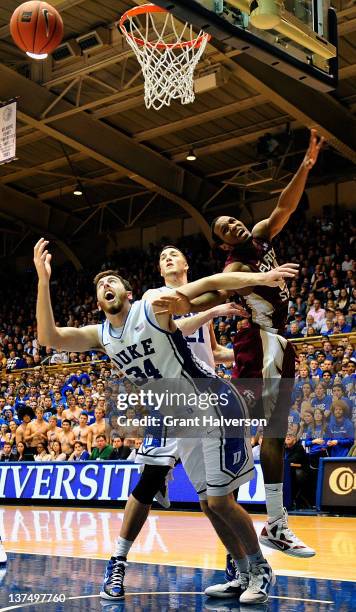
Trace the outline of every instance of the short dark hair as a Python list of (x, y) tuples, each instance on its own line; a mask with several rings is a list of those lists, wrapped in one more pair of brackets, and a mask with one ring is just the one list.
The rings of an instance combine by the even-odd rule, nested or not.
[(76, 440), (74, 443), (74, 447), (78, 444), (82, 447), (83, 447), (83, 443), (79, 440)]
[(224, 241), (216, 234), (215, 229), (216, 224), (221, 215), (215, 217), (211, 223), (211, 227), (210, 225), (211, 231), (211, 235), (212, 239), (215, 244), (220, 245), (224, 243)]
[(160, 251), (159, 255), (159, 259), (164, 250), (169, 249), (169, 248), (174, 249), (178, 251), (182, 254), (186, 261), (187, 261), (187, 257), (186, 256), (181, 249), (180, 249), (174, 245), (165, 245)]
[(106, 270), (98, 273), (93, 279), (93, 283), (96, 289), (98, 283), (101, 279), (102, 278), (106, 276), (114, 276), (120, 280), (124, 287), (126, 291), (132, 291), (132, 288), (128, 280), (124, 279), (118, 272), (117, 270), (113, 270), (109, 269), (111, 270)]
[(106, 442), (107, 440), (106, 435), (102, 434), (98, 434), (96, 437), (96, 441), (97, 440), (100, 438), (103, 438)]
[(65, 423), (69, 423), (71, 426), (71, 421), (68, 419), (63, 419), (62, 421), (62, 425)]

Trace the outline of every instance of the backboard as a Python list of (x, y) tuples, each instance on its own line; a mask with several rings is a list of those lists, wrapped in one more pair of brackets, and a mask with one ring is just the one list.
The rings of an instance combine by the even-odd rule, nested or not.
[(312, 87), (321, 91), (330, 91), (337, 86), (337, 28), (336, 13), (330, 6), (330, 0), (168, 0), (155, 0), (155, 3), (173, 13), (176, 17), (210, 33), (215, 39), (233, 48), (253, 56), (267, 64)]

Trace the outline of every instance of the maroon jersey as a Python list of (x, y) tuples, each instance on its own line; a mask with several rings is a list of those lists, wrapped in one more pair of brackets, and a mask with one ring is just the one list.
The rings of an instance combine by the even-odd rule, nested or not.
[[(263, 329), (284, 335), (288, 309), (289, 292), (285, 282), (282, 280), (279, 287), (269, 287), (261, 285), (254, 287), (249, 295), (243, 296), (246, 305), (250, 311), (252, 321)], [(272, 244), (268, 240), (259, 238), (253, 238), (251, 243), (247, 249), (237, 248), (231, 252), (224, 266), (226, 266), (234, 262), (238, 262), (248, 266), (252, 272), (267, 272), (279, 265)]]

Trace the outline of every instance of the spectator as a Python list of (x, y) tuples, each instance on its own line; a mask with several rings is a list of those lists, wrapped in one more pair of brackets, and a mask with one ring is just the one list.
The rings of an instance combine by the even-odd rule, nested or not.
[(299, 426), (298, 438), (303, 441), (309, 437), (313, 427), (314, 427), (314, 413), (312, 408), (308, 408), (304, 407), (302, 410), (301, 415), (300, 428)]
[(302, 338), (303, 336), (300, 330), (299, 331), (299, 326), (297, 322), (295, 321), (293, 321), (290, 325), (290, 332), (289, 330), (286, 334), (286, 338), (291, 339), (291, 340), (294, 339)]
[(314, 317), (310, 314), (308, 314), (306, 318), (306, 322), (301, 331), (302, 336), (308, 336), (308, 330), (311, 328), (318, 331), (320, 330), (320, 324), (316, 324), (318, 323), (314, 320)]
[(347, 456), (348, 453), (354, 442), (354, 426), (350, 419), (347, 418), (348, 410), (347, 404), (341, 400), (337, 400), (332, 403), (330, 419), (327, 434), (328, 439), (327, 444), (329, 455), (333, 457), (343, 456)]
[(33, 454), (29, 453), (23, 441), (19, 441), (17, 444), (17, 455), (15, 459), (13, 459), (19, 462), (30, 461), (34, 461), (34, 457)]
[(285, 462), (290, 466), (291, 477), (292, 499), (295, 506), (301, 505), (301, 500), (303, 500), (303, 504), (309, 507), (310, 505), (308, 501), (305, 503), (307, 492), (307, 488), (309, 472), (309, 468), (307, 456), (304, 448), (301, 443), (297, 438), (296, 434), (292, 433), (288, 433), (285, 439)]
[(298, 404), (295, 402), (290, 410), (288, 418), (288, 433), (294, 434), (296, 435), (299, 429), (299, 425), (301, 420), (300, 414), (298, 410)]
[(88, 450), (91, 454), (92, 449), (96, 447), (96, 443), (97, 437), (100, 434), (104, 435), (105, 439), (109, 439), (109, 427), (105, 419), (105, 413), (103, 408), (96, 407), (95, 412), (95, 422), (89, 426), (89, 432), (87, 438), (87, 442)]
[(312, 388), (313, 390), (311, 383), (304, 383), (302, 389), (302, 402), (307, 401), (311, 401), (312, 397)]
[(134, 440), (134, 445), (129, 456), (127, 457), (127, 461), (130, 461), (135, 462), (136, 457), (139, 449), (142, 443), (142, 438), (138, 438)]
[(16, 435), (17, 425), (14, 421), (10, 421), (9, 426), (9, 430), (7, 434), (6, 435), (6, 439), (11, 445), (15, 450), (16, 448)]
[(0, 431), (0, 449), (1, 451), (4, 447), (5, 442), (7, 442), (7, 435), (9, 432), (9, 427), (6, 423), (2, 423)]
[(111, 454), (113, 450), (113, 447), (107, 443), (106, 435), (100, 434), (96, 436), (96, 447), (94, 447), (90, 455), (90, 460), (105, 460), (109, 459)]
[(67, 419), (62, 419), (62, 430), (59, 436), (59, 440), (61, 444), (63, 452), (69, 457), (73, 451), (75, 438), (72, 430), (71, 429), (71, 422)]
[(84, 448), (87, 449), (88, 443), (88, 437), (90, 430), (88, 426), (88, 416), (85, 412), (81, 412), (79, 419), (79, 424), (73, 428), (74, 439), (81, 442)]
[(35, 413), (33, 409), (25, 404), (23, 404), (18, 406), (18, 416), (21, 423), (17, 428), (16, 433), (16, 445), (21, 441), (25, 443), (25, 433), (28, 426), (31, 420), (35, 418)]
[(80, 440), (76, 440), (74, 444), (74, 450), (73, 452), (68, 459), (68, 461), (84, 461), (89, 460), (90, 456), (88, 452), (84, 447), (84, 446)]
[(51, 456), (48, 452), (46, 445), (44, 443), (40, 442), (39, 444), (38, 442), (36, 449), (36, 453), (34, 456), (35, 461), (40, 462), (44, 462), (51, 461)]
[(309, 310), (307, 314), (313, 316), (314, 320), (317, 324), (322, 324), (323, 321), (325, 317), (325, 310), (321, 307), (321, 303), (319, 299), (315, 299), (313, 302), (313, 305)]
[(68, 420), (74, 425), (78, 425), (79, 423), (79, 418), (82, 411), (77, 405), (77, 402), (75, 397), (74, 396), (70, 396), (67, 400), (68, 409), (67, 407), (63, 412), (63, 418)]
[(341, 268), (343, 272), (345, 272), (353, 270), (354, 260), (351, 260), (349, 254), (346, 254), (345, 252), (344, 261), (342, 262), (342, 266)]
[(57, 418), (54, 414), (49, 418), (48, 422), (47, 439), (49, 449), (53, 449), (53, 443), (60, 440), (60, 435), (62, 431), (62, 429), (61, 428), (57, 426)]
[(0, 461), (5, 462), (13, 461), (17, 459), (16, 458), (12, 452), (12, 446), (10, 442), (5, 441), (3, 445), (3, 447), (0, 458)]
[(131, 452), (129, 447), (124, 445), (124, 440), (118, 436), (112, 438), (112, 445), (113, 449), (111, 454), (109, 458), (111, 460), (126, 460), (130, 454), (130, 452)]
[(36, 419), (30, 422), (25, 432), (25, 441), (26, 445), (30, 448), (31, 452), (35, 455), (37, 448), (38, 444), (42, 443), (43, 445), (47, 444), (47, 438), (48, 424), (44, 421), (43, 416), (43, 408), (36, 408)]
[[(326, 421), (322, 411), (318, 409), (318, 424), (317, 426), (314, 420), (312, 425), (307, 432), (304, 442), (305, 447), (309, 455), (310, 466), (312, 469), (313, 482), (312, 480), (313, 489), (315, 490), (317, 475), (320, 457), (328, 457), (327, 446), (327, 435), (325, 430), (326, 424), (325, 426)], [(320, 422), (319, 414), (322, 414), (322, 422)]]
[(339, 297), (337, 301), (337, 308), (341, 310), (342, 310), (343, 314), (346, 315), (348, 311), (350, 302), (350, 297), (348, 292), (345, 288), (341, 288)]
[(50, 452), (51, 457), (51, 461), (66, 461), (67, 457), (65, 453), (62, 450), (61, 444), (58, 440), (54, 440), (52, 443), (52, 449)]
[(313, 410), (317, 408), (322, 410), (326, 418), (330, 415), (332, 400), (331, 396), (326, 394), (326, 389), (324, 383), (321, 382), (316, 385), (315, 390), (315, 396), (311, 402)]

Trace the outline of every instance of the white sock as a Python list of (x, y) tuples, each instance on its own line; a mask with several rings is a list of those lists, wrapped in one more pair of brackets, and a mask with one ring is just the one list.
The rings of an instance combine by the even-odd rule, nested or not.
[(259, 548), (256, 553), (251, 555), (247, 555), (247, 558), (251, 566), (253, 566), (261, 563), (265, 563), (267, 561), (266, 560), (263, 555), (261, 549)]
[(240, 573), (248, 573), (249, 571), (249, 561), (247, 556), (243, 557), (245, 558), (235, 559), (234, 560), (234, 561)]
[(126, 558), (128, 554), (133, 543), (133, 541), (130, 541), (125, 539), (121, 537), (119, 537), (117, 541), (116, 549), (114, 555), (114, 556), (118, 556)]
[(283, 515), (283, 483), (276, 483), (274, 484), (265, 484), (266, 504), (269, 523), (276, 519)]

